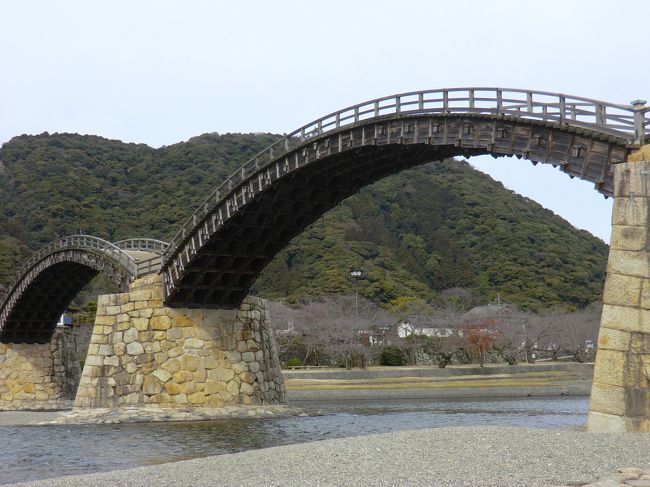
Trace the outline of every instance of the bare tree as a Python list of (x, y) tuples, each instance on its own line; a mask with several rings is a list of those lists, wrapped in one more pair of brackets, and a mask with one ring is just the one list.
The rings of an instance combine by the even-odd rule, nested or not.
[(419, 298), (413, 297), (403, 297), (392, 301), (389, 307), (390, 312), (396, 317), (400, 326), (404, 326), (407, 333), (405, 339), (404, 344), (408, 351), (409, 363), (416, 364), (416, 352), (418, 348), (418, 336), (423, 334), (424, 323), (435, 314), (435, 309), (425, 301)]
[(553, 328), (553, 332), (549, 338), (549, 343), (548, 348), (555, 351), (554, 355), (556, 357), (563, 353), (573, 356), (574, 360), (581, 362), (589, 358), (590, 351), (587, 347), (587, 342), (596, 343), (597, 340), (602, 309), (602, 304), (598, 303), (593, 303), (582, 310), (574, 312), (565, 312), (555, 313), (551, 319), (556, 323)]
[(271, 328), (277, 332), (280, 331), (292, 332), (295, 325), (297, 311), (281, 301), (267, 300)]
[(520, 354), (522, 360), (531, 363), (537, 358), (542, 357), (556, 359), (563, 354), (573, 356), (575, 360), (580, 361), (585, 360), (586, 345), (587, 341), (594, 341), (597, 337), (601, 307), (599, 304), (593, 304), (582, 310), (574, 312), (569, 312), (562, 310), (548, 310), (537, 314), (517, 311), (507, 318), (502, 320), (499, 327), (500, 337), (495, 343), (495, 349), (503, 356), (509, 353)]
[(385, 319), (387, 315), (375, 304), (362, 299), (356, 304), (354, 296), (332, 296), (311, 300), (303, 304), (296, 310), (295, 321), (295, 331), (303, 340), (305, 347), (304, 363), (314, 363), (320, 366), (325, 360), (328, 364), (339, 363), (346, 367), (359, 366), (364, 368), (370, 359), (370, 353), (364, 346), (359, 337), (359, 330), (373, 326)]
[(457, 312), (464, 312), (479, 304), (478, 300), (472, 291), (466, 288), (456, 287), (443, 290), (440, 294), (441, 299), (444, 301), (446, 310), (453, 310)]

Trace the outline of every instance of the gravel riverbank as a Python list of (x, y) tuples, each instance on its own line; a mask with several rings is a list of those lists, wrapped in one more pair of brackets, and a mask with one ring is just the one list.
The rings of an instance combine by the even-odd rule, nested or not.
[(427, 429), (331, 440), (263, 449), (126, 470), (79, 476), (64, 477), (37, 482), (12, 485), (50, 487), (77, 486), (203, 486), (281, 486), (290, 485), (313, 486), (353, 485), (386, 486), (391, 485), (420, 486), (477, 486), (522, 487), (580, 485), (592, 482), (600, 476), (611, 476), (618, 468), (632, 466), (650, 470), (650, 434), (591, 434), (575, 429), (537, 429), (502, 427), (457, 427)]

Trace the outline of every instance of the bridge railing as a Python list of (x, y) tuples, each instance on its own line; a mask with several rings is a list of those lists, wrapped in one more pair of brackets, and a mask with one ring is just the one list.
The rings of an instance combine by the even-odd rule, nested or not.
[(475, 114), (498, 115), (557, 123), (586, 128), (627, 140), (631, 144), (642, 144), (650, 134), (650, 124), (646, 116), (650, 108), (641, 100), (630, 105), (614, 104), (603, 101), (549, 92), (518, 89), (486, 87), (465, 87), (461, 88), (437, 89), (403, 93), (374, 99), (336, 111), (307, 124), (282, 137), (252, 157), (211, 193), (180, 228), (164, 252), (164, 261), (169, 260), (199, 222), (206, 216), (234, 189), (244, 182), (249, 176), (313, 138), (322, 136), (323, 134), (373, 119), (397, 115), (409, 116), (420, 114)]
[(145, 259), (141, 259), (135, 258), (136, 266), (136, 276), (138, 277), (159, 272), (162, 261), (162, 256), (168, 247), (168, 243), (161, 240), (145, 238), (135, 238), (118, 241), (113, 244), (124, 251), (141, 251), (156, 254), (155, 256)]
[(157, 239), (139, 238), (135, 238), (131, 239), (126, 239), (114, 243), (114, 245), (120, 249), (128, 251), (128, 250), (143, 251), (158, 254), (163, 254), (169, 245), (168, 243)]
[(136, 262), (137, 273), (137, 277), (145, 276), (145, 275), (157, 273), (160, 271), (160, 267), (162, 262), (162, 255), (155, 255), (157, 256), (148, 259), (140, 260)]
[(18, 282), (34, 265), (47, 256), (59, 250), (77, 249), (88, 250), (93, 250), (106, 256), (116, 261), (129, 271), (132, 275), (136, 275), (137, 269), (135, 260), (125, 252), (112, 243), (97, 237), (86, 235), (71, 235), (62, 237), (44, 246), (37, 251), (27, 260), (18, 273), (17, 276), (8, 288), (10, 291), (14, 289)]
[(612, 135), (625, 138), (633, 142), (637, 135), (650, 135), (645, 129), (646, 122), (644, 116), (646, 110), (644, 106), (624, 105), (568, 95), (529, 90), (481, 87), (455, 88), (404, 93), (375, 99), (334, 112), (310, 123), (291, 133), (287, 137), (298, 136), (303, 141), (333, 129), (370, 119), (388, 115), (422, 113), (448, 113), (497, 114), (563, 123), (591, 128)]

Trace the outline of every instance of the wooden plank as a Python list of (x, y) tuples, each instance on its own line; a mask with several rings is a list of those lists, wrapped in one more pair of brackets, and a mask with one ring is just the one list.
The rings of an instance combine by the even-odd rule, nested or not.
[(580, 175), (581, 179), (584, 179), (587, 173), (588, 168), (590, 159), (591, 157), (593, 145), (593, 139), (589, 139), (588, 147), (586, 153), (581, 170)]

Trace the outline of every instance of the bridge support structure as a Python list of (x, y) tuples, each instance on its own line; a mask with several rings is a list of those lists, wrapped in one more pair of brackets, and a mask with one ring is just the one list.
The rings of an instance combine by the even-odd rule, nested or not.
[(193, 309), (164, 307), (162, 300), (162, 280), (160, 274), (133, 280), (127, 293), (100, 296), (94, 329), (74, 407), (115, 407), (137, 405), (156, 405), (162, 407), (220, 407), (238, 404), (275, 404), (285, 402), (285, 391), (274, 336), (269, 326), (268, 311), (264, 300), (248, 296), (238, 309)]
[(0, 343), (0, 410), (38, 409), (39, 410), (68, 408), (75, 396), (81, 373), (72, 329), (57, 326), (49, 343), (42, 344), (14, 343)]
[(588, 430), (595, 432), (650, 432), (650, 146), (644, 146), (641, 150), (629, 156), (627, 162), (614, 165), (614, 201), (612, 217), (612, 230), (606, 280), (603, 298), (603, 307), (588, 421)]

